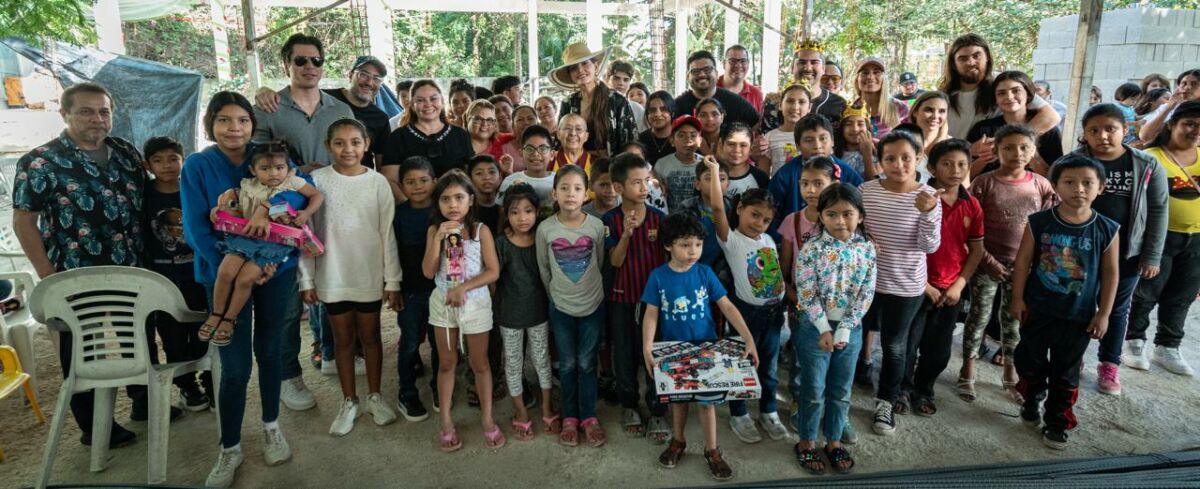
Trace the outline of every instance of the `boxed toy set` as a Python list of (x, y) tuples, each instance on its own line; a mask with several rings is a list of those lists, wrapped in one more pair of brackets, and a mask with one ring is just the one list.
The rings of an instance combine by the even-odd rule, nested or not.
[(746, 347), (741, 338), (729, 338), (713, 342), (654, 342), (652, 353), (655, 367), (653, 374), (657, 396), (660, 402), (677, 402), (739, 400), (758, 399), (761, 395), (761, 389), (755, 368), (750, 359), (741, 359)]

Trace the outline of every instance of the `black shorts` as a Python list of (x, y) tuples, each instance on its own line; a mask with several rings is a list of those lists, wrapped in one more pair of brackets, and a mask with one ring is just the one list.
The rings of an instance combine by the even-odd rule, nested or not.
[(382, 300), (376, 300), (378, 301), (366, 302), (343, 301), (339, 302), (325, 303), (326, 308), (329, 315), (339, 315), (351, 312), (365, 313), (380, 313), (382, 306)]

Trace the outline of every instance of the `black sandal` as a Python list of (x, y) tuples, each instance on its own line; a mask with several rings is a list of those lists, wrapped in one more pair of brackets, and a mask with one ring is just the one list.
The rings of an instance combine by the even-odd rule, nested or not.
[[(855, 461), (848, 451), (843, 446), (824, 450), (825, 455), (829, 459), (830, 463), (836, 472), (840, 474), (845, 474), (851, 472), (855, 465)], [(847, 462), (850, 464), (843, 468), (841, 464)]]
[(893, 412), (897, 415), (907, 415), (911, 410), (909, 393), (905, 392), (901, 392), (897, 397), (893, 404)]
[[(211, 343), (216, 346), (221, 347), (229, 345), (232, 341), (234, 332), (234, 328), (236, 328), (236, 320), (223, 317), (221, 317), (217, 327), (211, 338)], [(219, 326), (222, 323), (228, 323), (232, 326), (227, 330), (221, 330)], [(221, 337), (223, 333), (225, 337)]]
[(813, 475), (825, 475), (826, 471), (826, 467), (824, 462), (820, 456), (820, 452), (814, 448), (808, 449), (802, 449), (798, 442), (793, 449), (796, 459), (799, 464)]
[(913, 404), (913, 412), (918, 415), (924, 417), (929, 417), (935, 415), (937, 412), (937, 408), (931, 397), (925, 396), (915, 396), (915, 400)]
[[(219, 327), (220, 321), (219, 319), (217, 323), (211, 323), (207, 320), (199, 327), (197, 334), (198, 339), (203, 342), (207, 342), (211, 340), (215, 331)], [(209, 315), (208, 319), (215, 317), (221, 319), (224, 313), (213, 312)]]

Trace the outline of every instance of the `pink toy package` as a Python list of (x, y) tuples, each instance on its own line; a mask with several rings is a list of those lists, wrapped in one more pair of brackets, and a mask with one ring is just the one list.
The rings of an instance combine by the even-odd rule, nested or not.
[[(272, 222), (269, 228), (269, 234), (266, 240), (272, 242), (299, 248), (308, 256), (313, 257), (321, 256), (324, 252), (324, 246), (307, 225), (298, 228)], [(235, 216), (223, 210), (218, 210), (216, 214), (217, 219), (214, 224), (214, 229), (218, 231), (245, 236), (242, 232), (248, 221), (243, 218)]]

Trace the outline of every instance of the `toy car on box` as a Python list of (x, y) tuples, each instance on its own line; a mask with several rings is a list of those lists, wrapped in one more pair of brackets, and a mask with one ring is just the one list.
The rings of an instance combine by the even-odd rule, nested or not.
[(736, 400), (757, 399), (762, 395), (755, 368), (750, 360), (741, 358), (746, 346), (740, 338), (730, 338), (714, 342), (655, 342), (652, 352), (655, 361), (654, 378), (656, 393), (660, 402), (678, 402)]

